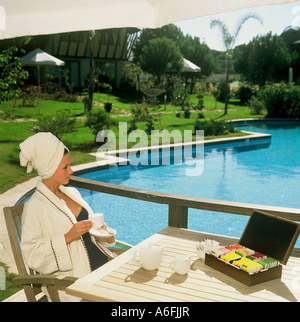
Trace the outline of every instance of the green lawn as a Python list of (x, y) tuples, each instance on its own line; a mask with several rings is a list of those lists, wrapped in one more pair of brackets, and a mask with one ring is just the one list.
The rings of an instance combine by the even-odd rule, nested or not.
[(22, 286), (16, 285), (13, 281), (16, 276), (17, 278), (17, 275), (8, 271), (8, 269), (7, 265), (1, 262), (0, 263), (0, 267), (5, 269), (5, 288), (4, 290), (0, 290), (0, 302), (4, 300), (17, 292), (22, 289)]
[[(91, 131), (84, 123), (84, 106), (80, 97), (76, 103), (61, 102), (48, 100), (40, 100), (39, 107), (21, 107), (18, 101), (14, 109), (15, 117), (12, 119), (8, 117), (12, 110), (12, 101), (0, 103), (0, 173), (1, 179), (0, 194), (20, 183), (36, 175), (35, 171), (30, 174), (26, 174), (26, 169), (19, 166), (19, 144), (25, 140), (29, 136), (35, 134), (32, 130), (35, 120), (42, 116), (55, 115), (58, 111), (69, 110), (77, 118), (75, 132), (64, 134), (61, 139), (67, 147), (72, 151), (72, 164), (77, 164), (95, 161), (95, 158), (87, 153), (97, 151), (99, 146), (95, 142), (95, 138)], [(156, 130), (165, 129), (170, 132), (174, 130), (193, 130), (199, 111), (192, 111), (191, 119), (180, 118), (176, 117), (177, 112), (181, 112), (181, 108), (177, 106), (167, 105), (166, 111), (164, 105), (160, 105), (152, 108), (148, 108), (153, 115), (161, 115), (160, 121), (155, 121), (154, 126)], [(259, 117), (265, 116), (251, 115), (248, 106), (240, 106), (237, 101), (231, 101), (229, 105), (228, 114), (223, 116), (224, 104), (219, 102), (216, 104), (213, 96), (205, 96), (203, 113), (206, 119), (227, 120), (240, 118)], [(134, 103), (134, 99), (127, 96), (123, 96), (109, 95), (109, 101), (113, 103), (113, 108), (111, 114), (118, 122), (129, 122), (132, 118), (130, 110)], [(102, 104), (107, 101), (107, 94), (101, 94), (95, 93), (94, 97), (95, 105), (92, 110), (103, 109)], [(191, 95), (190, 99), (193, 105), (197, 105), (197, 101), (196, 95)], [(144, 130), (146, 127), (145, 123), (140, 122), (137, 127)], [(118, 127), (110, 128), (115, 132), (118, 140)], [(137, 143), (132, 143), (129, 147)]]
[(2, 102), (0, 106), (0, 110), (6, 113), (10, 113), (14, 108), (15, 117), (18, 118), (36, 119), (41, 116), (46, 116), (53, 115), (59, 111), (67, 110), (71, 110), (74, 115), (79, 115), (84, 113), (84, 109), (83, 104), (81, 101), (74, 103), (56, 101), (46, 100), (39, 100), (38, 107), (24, 107), (20, 106), (21, 101), (17, 101), (16, 105), (13, 109), (12, 105), (12, 101)]

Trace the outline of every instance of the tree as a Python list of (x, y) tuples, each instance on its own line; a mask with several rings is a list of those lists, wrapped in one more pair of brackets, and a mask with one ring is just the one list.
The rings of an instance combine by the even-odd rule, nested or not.
[(93, 100), (94, 84), (95, 86), (94, 79), (94, 56), (93, 58), (95, 39), (95, 31), (93, 30), (92, 29), (89, 33), (89, 50), (90, 54), (89, 59), (89, 73), (88, 92), (88, 97), (86, 103), (86, 113), (90, 113), (92, 109), (93, 104)]
[(184, 40), (184, 35), (179, 27), (178, 27), (173, 24), (169, 24), (160, 28), (154, 29), (143, 29), (138, 38), (135, 42), (133, 50), (134, 57), (133, 62), (137, 64), (139, 64), (140, 60), (140, 56), (142, 55), (142, 51), (145, 46), (149, 45), (149, 42), (154, 39), (166, 37), (167, 38), (173, 40), (176, 45), (180, 48), (181, 45)]
[[(248, 14), (244, 16), (243, 16), (237, 24), (234, 34), (230, 34), (229, 30), (225, 23), (220, 20), (216, 19), (212, 20), (210, 26), (211, 28), (218, 27), (221, 34), (221, 35), (226, 54), (226, 77), (225, 81), (226, 85), (229, 89), (229, 62), (231, 58), (233, 48), (238, 36), (241, 29), (245, 22), (251, 18), (256, 19), (260, 22), (262, 23), (262, 19), (258, 16), (254, 14)], [(225, 102), (224, 115), (226, 115), (227, 114), (228, 104), (229, 99), (228, 98), (229, 90), (227, 90), (227, 94), (225, 98)]]
[(194, 72), (186, 72), (182, 74), (182, 76), (187, 84), (188, 79), (192, 80), (191, 81), (191, 86), (190, 90), (193, 91), (194, 86), (197, 79), (201, 78), (205, 78), (211, 75), (214, 71), (216, 67), (217, 63), (209, 47), (204, 43), (200, 43), (200, 39), (197, 37), (192, 38), (189, 34), (184, 39), (180, 46), (180, 50), (183, 55), (183, 57), (189, 60), (201, 68), (201, 71), (196, 73)]
[(162, 76), (168, 73), (179, 73), (183, 68), (183, 62), (182, 55), (179, 49), (174, 42), (170, 39), (164, 37), (151, 40), (148, 45), (143, 47), (141, 56), (140, 57), (140, 61), (141, 67), (144, 71), (154, 75), (157, 77), (157, 84), (161, 84)]
[(127, 64), (123, 67), (122, 74), (125, 80), (131, 83), (135, 86), (136, 90), (139, 90), (140, 88), (140, 77), (142, 73), (142, 71), (140, 67), (136, 64), (132, 63), (128, 63), (130, 64)]
[(235, 62), (235, 70), (242, 75), (243, 75), (246, 80), (251, 83), (257, 84), (261, 87), (268, 82), (277, 82), (288, 78), (288, 69), (291, 65), (293, 55), (291, 55), (285, 43), (280, 36), (274, 35), (270, 31), (267, 35), (259, 37), (260, 36), (255, 37), (248, 45), (244, 45), (236, 49), (234, 54)]
[(21, 85), (23, 85), (25, 79), (28, 78), (28, 72), (23, 70), (21, 64), (17, 62), (18, 58), (15, 55), (17, 51), (17, 47), (11, 47), (10, 49), (4, 50), (0, 54), (0, 102), (19, 97), (20, 90), (17, 88)]

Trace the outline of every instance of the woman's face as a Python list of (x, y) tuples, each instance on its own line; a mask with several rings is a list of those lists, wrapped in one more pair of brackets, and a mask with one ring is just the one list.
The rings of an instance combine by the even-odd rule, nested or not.
[(66, 185), (64, 184), (68, 184), (70, 177), (70, 176), (73, 172), (70, 166), (70, 156), (69, 154), (65, 154), (62, 159), (57, 169), (54, 174), (53, 173), (52, 179), (56, 181), (56, 183)]

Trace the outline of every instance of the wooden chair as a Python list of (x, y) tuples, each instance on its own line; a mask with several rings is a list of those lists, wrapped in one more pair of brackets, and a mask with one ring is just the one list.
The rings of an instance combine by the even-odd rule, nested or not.
[(11, 207), (6, 207), (3, 209), (7, 228), (12, 249), (14, 257), (19, 274), (19, 276), (14, 280), (16, 284), (22, 284), (28, 301), (29, 302), (37, 302), (36, 295), (42, 292), (41, 287), (44, 286), (47, 288), (51, 301), (56, 302), (60, 302), (58, 290), (63, 290), (77, 280), (77, 278), (69, 276), (59, 276), (39, 274), (26, 266), (22, 254), (20, 245), (21, 231), (22, 229), (21, 222), (24, 204)]

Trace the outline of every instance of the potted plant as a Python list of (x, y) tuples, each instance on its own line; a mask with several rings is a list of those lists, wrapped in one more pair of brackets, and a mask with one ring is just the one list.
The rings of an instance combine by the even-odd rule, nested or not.
[(109, 94), (112, 90), (112, 86), (110, 84), (104, 83), (103, 82), (102, 87), (106, 90), (104, 91), (108, 94), (107, 97), (107, 101), (104, 105), (105, 111), (108, 113), (110, 113), (112, 109), (112, 103), (109, 102)]

